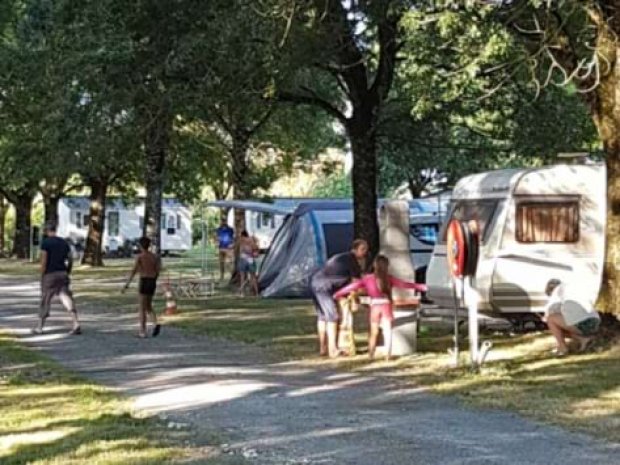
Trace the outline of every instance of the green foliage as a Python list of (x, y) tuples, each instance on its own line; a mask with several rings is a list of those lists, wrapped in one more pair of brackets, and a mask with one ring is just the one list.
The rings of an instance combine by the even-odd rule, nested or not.
[(321, 198), (351, 198), (353, 194), (351, 181), (350, 177), (342, 173), (332, 173), (316, 183), (313, 187), (311, 196)]
[(597, 144), (596, 132), (584, 106), (575, 93), (564, 87), (555, 87), (537, 96), (529, 74), (511, 63), (518, 62), (523, 53), (522, 47), (501, 24), (488, 20), (486, 11), (444, 11), (431, 17), (422, 12), (410, 12), (405, 15), (402, 25), (406, 39), (391, 103), (384, 116), (380, 133), (381, 189), (386, 194), (404, 182), (408, 182), (414, 195), (420, 192), (431, 179), (426, 176), (429, 170), (436, 170), (452, 182), (468, 173), (506, 167), (532, 165), (550, 162), (561, 151), (592, 150)]

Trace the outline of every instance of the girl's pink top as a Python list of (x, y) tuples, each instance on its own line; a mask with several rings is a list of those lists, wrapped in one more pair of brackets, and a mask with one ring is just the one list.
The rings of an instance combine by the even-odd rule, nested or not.
[[(338, 299), (347, 295), (352, 292), (362, 289), (365, 289), (368, 296), (372, 298), (377, 298), (386, 297), (379, 288), (375, 274), (368, 274), (363, 276), (360, 280), (353, 282), (339, 290), (333, 295), (334, 299)], [(404, 281), (390, 275), (389, 279), (392, 286), (398, 288), (414, 289), (421, 292), (425, 292), (427, 289), (426, 285)]]

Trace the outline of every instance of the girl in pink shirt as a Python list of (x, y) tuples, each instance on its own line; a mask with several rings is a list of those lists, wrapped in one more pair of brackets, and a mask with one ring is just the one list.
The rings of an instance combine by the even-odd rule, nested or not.
[(379, 254), (374, 261), (374, 273), (365, 275), (360, 279), (344, 287), (334, 294), (334, 300), (344, 297), (352, 292), (363, 289), (371, 299), (370, 312), (370, 328), (368, 352), (371, 360), (374, 356), (380, 325), (382, 327), (386, 349), (386, 359), (390, 359), (392, 344), (392, 323), (394, 319), (392, 304), (392, 288), (394, 287), (418, 290), (422, 292), (426, 291), (426, 285), (403, 281), (389, 274), (389, 258)]

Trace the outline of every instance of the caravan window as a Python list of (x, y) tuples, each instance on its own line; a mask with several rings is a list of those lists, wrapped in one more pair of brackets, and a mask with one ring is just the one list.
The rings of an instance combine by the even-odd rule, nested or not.
[[(490, 229), (488, 226), (491, 224), (498, 202), (497, 200), (488, 200), (472, 200), (456, 201), (452, 210), (449, 220), (456, 219), (462, 221), (476, 220), (480, 230), (480, 235), (482, 242), (486, 241)], [(445, 222), (441, 235), (444, 244), (447, 239), (447, 226), (450, 221)]]
[(576, 243), (579, 239), (579, 203), (577, 199), (568, 201), (527, 201), (518, 203), (516, 207), (516, 238), (518, 242), (527, 243), (545, 242), (550, 243)]

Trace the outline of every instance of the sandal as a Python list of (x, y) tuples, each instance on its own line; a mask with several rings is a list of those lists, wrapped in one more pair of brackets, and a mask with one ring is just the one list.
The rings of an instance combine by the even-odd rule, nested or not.
[(569, 353), (568, 349), (563, 350), (557, 349), (553, 349), (551, 352), (552, 355), (559, 358), (567, 356)]
[(160, 334), (161, 330), (161, 326), (160, 324), (156, 324), (152, 332), (152, 337), (156, 337)]

